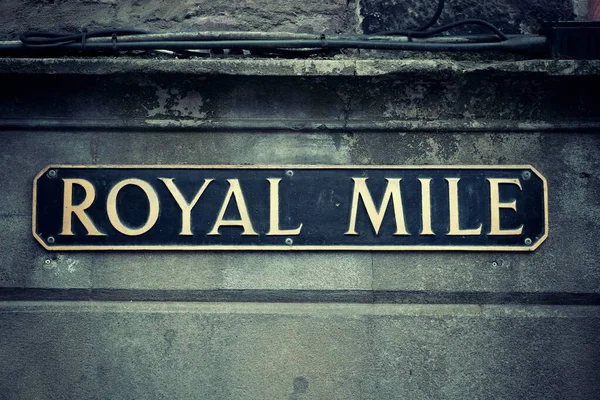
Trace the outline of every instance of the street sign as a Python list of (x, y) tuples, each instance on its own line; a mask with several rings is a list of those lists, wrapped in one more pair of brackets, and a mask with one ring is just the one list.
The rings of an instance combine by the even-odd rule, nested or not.
[(531, 166), (185, 166), (80, 166), (58, 165), (45, 168), (34, 180), (33, 201), (33, 235), (47, 250), (381, 250), (386, 251), (413, 250), (534, 251), (548, 235), (548, 204), (547, 183), (543, 176)]

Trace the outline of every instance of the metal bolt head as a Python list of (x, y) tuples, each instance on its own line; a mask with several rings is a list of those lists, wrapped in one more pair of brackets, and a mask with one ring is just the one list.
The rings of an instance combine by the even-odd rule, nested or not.
[(529, 180), (531, 177), (531, 172), (529, 171), (524, 171), (522, 174), (523, 179), (525, 180)]
[(288, 245), (290, 245), (290, 247), (293, 243), (293, 239), (289, 238), (286, 238), (285, 240), (285, 244)]
[(47, 172), (47, 174), (48, 178), (53, 179), (55, 179), (57, 176), (57, 171), (54, 169), (52, 169)]
[(528, 238), (527, 237), (524, 241), (525, 245), (529, 246), (530, 245), (532, 244), (532, 239)]
[(292, 177), (294, 174), (295, 173), (291, 170), (287, 170), (286, 173), (286, 174), (288, 177)]
[(50, 245), (51, 244), (55, 243), (55, 238), (53, 236), (49, 236), (47, 239), (47, 241)]

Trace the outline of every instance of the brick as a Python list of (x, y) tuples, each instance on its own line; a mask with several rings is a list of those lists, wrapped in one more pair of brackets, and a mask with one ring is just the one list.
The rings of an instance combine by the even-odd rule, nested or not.
[(301, 32), (336, 32), (346, 28), (347, 5), (345, 0), (306, 1), (298, 4), (284, 0), (261, 0), (250, 2), (238, 0), (231, 1), (221, 0), (188, 0), (175, 2), (161, 1), (71, 1), (8, 0), (3, 2), (0, 17), (0, 37), (15, 38), (21, 33), (28, 30), (75, 31), (87, 26), (89, 30), (114, 27), (131, 28), (160, 32), (168, 31), (229, 30), (278, 31)]
[[(446, 2), (444, 10), (439, 20), (439, 24), (445, 24), (459, 20), (475, 18), (485, 20), (492, 23), (506, 33), (536, 33), (541, 23), (545, 21), (566, 20), (571, 20), (575, 18), (575, 11), (571, 0), (491, 0), (487, 1), (473, 0), (453, 0)], [(366, 34), (381, 31), (413, 29), (428, 21), (434, 13), (437, 6), (438, 0), (360, 0), (360, 16), (362, 20), (362, 29)], [(453, 29), (453, 34), (478, 33), (483, 32), (478, 28)]]

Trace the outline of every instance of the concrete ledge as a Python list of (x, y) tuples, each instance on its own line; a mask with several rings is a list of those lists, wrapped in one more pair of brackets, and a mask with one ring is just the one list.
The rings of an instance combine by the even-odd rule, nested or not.
[(422, 291), (348, 290), (343, 290), (255, 289), (189, 289), (185, 290), (100, 288), (79, 289), (63, 288), (34, 288), (0, 287), (0, 301), (72, 301), (111, 301), (194, 302), (250, 302), (263, 303), (267, 302), (286, 303), (347, 303), (380, 304), (461, 304), (494, 305), (557, 305), (600, 306), (600, 293), (531, 292), (478, 292)]
[(563, 120), (538, 120), (524, 121), (484, 119), (405, 120), (339, 120), (330, 119), (325, 120), (271, 119), (252, 119), (202, 120), (190, 118), (170, 119), (145, 119), (141, 118), (119, 119), (73, 119), (57, 118), (53, 119), (32, 118), (28, 119), (0, 119), (0, 129), (14, 131), (100, 131), (187, 132), (261, 132), (302, 132), (313, 133), (317, 132), (330, 133), (365, 132), (413, 132), (438, 133), (548, 133), (600, 133), (600, 120), (573, 121)]
[(266, 303), (252, 302), (183, 302), (121, 301), (103, 302), (75, 301), (0, 301), (0, 315), (14, 313), (116, 313), (175, 313), (191, 314), (198, 313), (212, 314), (287, 315), (312, 315), (316, 317), (341, 316), (351, 317), (366, 316), (402, 316), (437, 317), (454, 316), (488, 318), (509, 316), (515, 318), (580, 318), (600, 321), (600, 307), (593, 306), (510, 305), (446, 304), (337, 304), (317, 303), (299, 304), (283, 302), (270, 302)]
[(600, 61), (556, 60), (538, 60), (487, 62), (468, 62), (468, 61), (405, 59), (398, 60), (341, 58), (327, 59), (238, 59), (234, 58), (181, 60), (177, 59), (148, 59), (124, 57), (120, 58), (66, 58), (0, 58), (0, 73), (9, 74), (34, 74), (49, 75), (60, 74), (85, 75), (144, 74), (266, 76), (362, 76), (366, 77), (388, 75), (423, 74), (445, 74), (458, 75), (482, 72), (489, 74), (499, 73), (520, 74), (536, 74), (544, 76), (593, 76), (600, 75)]

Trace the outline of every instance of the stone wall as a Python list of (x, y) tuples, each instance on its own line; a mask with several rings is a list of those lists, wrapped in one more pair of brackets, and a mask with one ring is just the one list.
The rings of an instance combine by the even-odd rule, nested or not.
[[(0, 246), (0, 399), (434, 399), (565, 399), (593, 399), (600, 391), (600, 267), (600, 120), (597, 116), (600, 62), (560, 60), (493, 60), (486, 55), (465, 59), (385, 59), (376, 53), (292, 60), (231, 57), (204, 59), (93, 57), (42, 59), (0, 58)], [(549, 180), (549, 238), (535, 252), (338, 252), (46, 251), (32, 236), (32, 184), (36, 174), (49, 164), (160, 164), (455, 165), (533, 165)], [(262, 2), (180, 2), (50, 1), (4, 1), (0, 7), (0, 35), (11, 39), (24, 29), (72, 29), (124, 26), (154, 30), (242, 29), (343, 32), (368, 31), (411, 26), (426, 18), (434, 2)], [(441, 21), (481, 15), (510, 32), (534, 32), (541, 19), (580, 16), (581, 5), (566, 1), (449, 1)], [(389, 20), (387, 8), (410, 18)]]
[[(17, 38), (19, 34), (27, 30), (76, 31), (82, 28), (94, 29), (115, 27), (132, 28), (160, 32), (210, 30), (231, 30), (344, 33), (372, 33), (380, 30), (407, 29), (419, 25), (432, 16), (438, 0), (331, 0), (319, 1), (311, 0), (297, 3), (286, 0), (229, 1), (217, 0), (154, 1), (78, 0), (63, 1), (31, 0), (4, 0), (1, 6), (0, 23), (0, 37), (7, 39)], [(507, 33), (535, 33), (542, 21), (585, 19), (585, 0), (492, 0), (483, 2), (476, 0), (448, 0), (439, 22), (446, 23), (465, 18), (479, 18), (494, 23)]]

